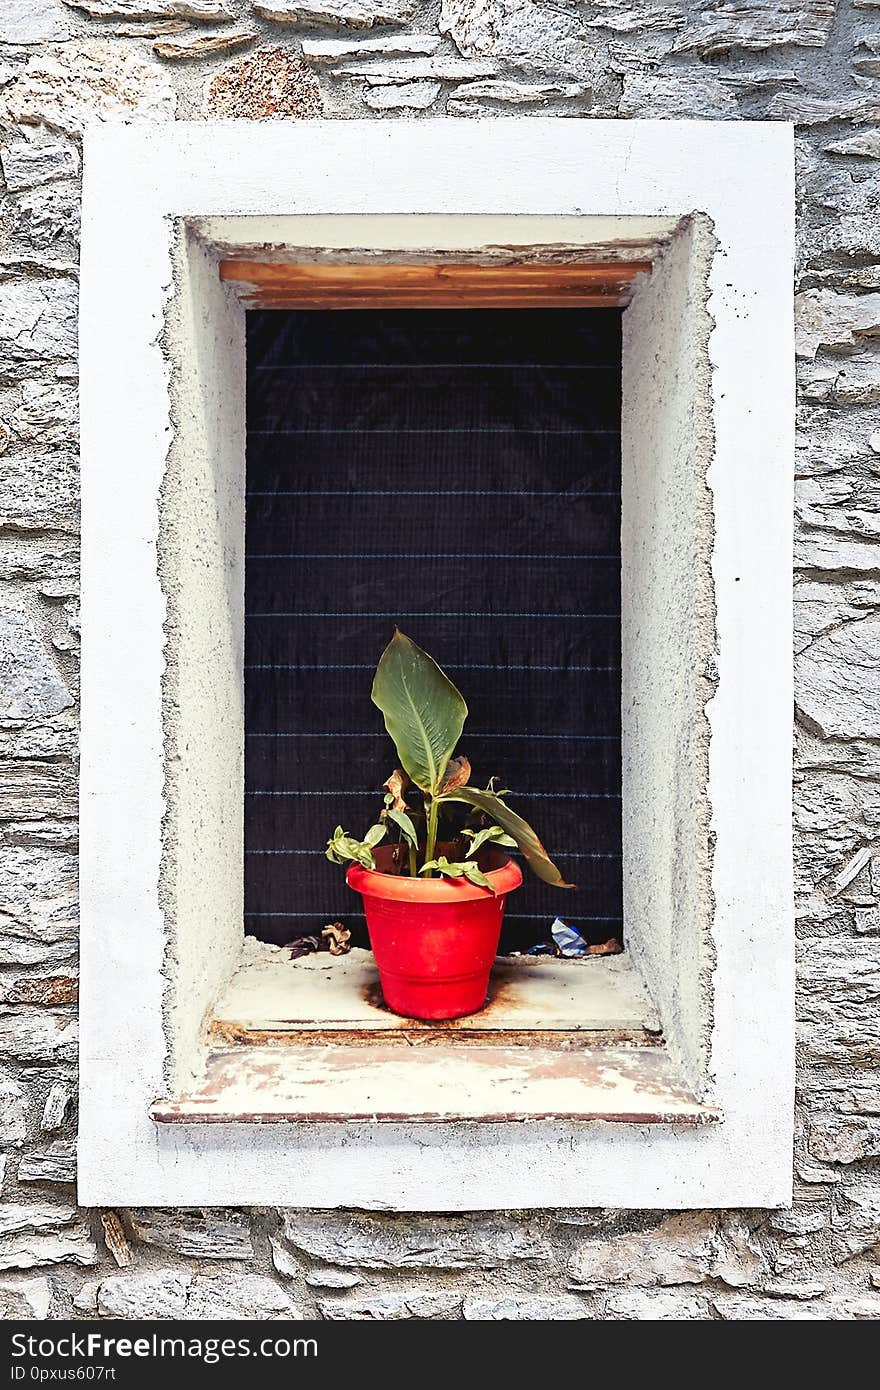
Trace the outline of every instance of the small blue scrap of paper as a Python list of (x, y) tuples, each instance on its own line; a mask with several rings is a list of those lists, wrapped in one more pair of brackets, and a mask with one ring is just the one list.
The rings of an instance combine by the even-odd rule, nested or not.
[(557, 917), (551, 925), (551, 934), (554, 942), (563, 957), (578, 957), (588, 954), (588, 944), (577, 930)]

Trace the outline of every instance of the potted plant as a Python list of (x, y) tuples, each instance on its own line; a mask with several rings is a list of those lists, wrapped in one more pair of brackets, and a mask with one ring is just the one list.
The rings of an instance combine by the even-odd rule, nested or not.
[[(497, 951), (506, 897), (522, 883), (522, 872), (504, 851), (517, 847), (536, 876), (552, 885), (569, 889), (532, 828), (505, 803), (503, 791), (471, 787), (469, 759), (454, 754), (468, 712), (464, 699), (435, 661), (397, 628), (380, 658), (372, 686), (372, 700), (382, 713), (400, 763), (385, 783), (384, 805), (377, 821), (360, 841), (338, 827), (327, 845), (327, 857), (336, 864), (349, 863), (346, 882), (363, 896), (367, 925), (386, 1003), (397, 1015), (424, 1020), (450, 1019), (478, 1012), (485, 1005), (490, 969)], [(469, 807), (466, 822), (456, 829), (449, 814)]]

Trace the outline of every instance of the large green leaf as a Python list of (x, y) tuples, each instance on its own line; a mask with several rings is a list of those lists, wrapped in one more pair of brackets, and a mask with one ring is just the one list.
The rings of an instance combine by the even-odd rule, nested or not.
[(395, 628), (394, 636), (380, 657), (371, 692), (372, 701), (382, 712), (387, 730), (395, 744), (401, 764), (411, 779), (424, 792), (436, 796), (442, 783), (448, 762), (461, 734), (467, 711), (465, 700), (432, 658), (408, 637)]
[(443, 796), (442, 800), (461, 801), (474, 806), (486, 813), (513, 838), (533, 871), (539, 878), (553, 886), (564, 888), (576, 887), (566, 882), (557, 867), (552, 861), (531, 826), (514, 812), (491, 791), (467, 787), (461, 787)]

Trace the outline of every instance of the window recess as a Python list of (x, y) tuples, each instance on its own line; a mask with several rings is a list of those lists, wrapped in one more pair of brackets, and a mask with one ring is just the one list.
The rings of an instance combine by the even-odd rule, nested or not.
[[(244, 1115), (267, 1120), (437, 1118), (508, 1120), (512, 1115), (692, 1124), (718, 1119), (697, 1060), (689, 1078), (673, 1054), (637, 954), (557, 961), (523, 954), (548, 939), (557, 913), (592, 945), (624, 948), (621, 720), (621, 437), (622, 313), (654, 263), (643, 247), (637, 260), (567, 265), (416, 264), (338, 265), (220, 260), (219, 277), (245, 304), (246, 395), (244, 665), (244, 956), (208, 1018), (206, 1063), (194, 1089), (152, 1107), (158, 1123), (229, 1119), (251, 1091)], [(485, 1011), (447, 1025), (398, 1020), (384, 1007), (359, 901), (322, 850), (337, 820), (361, 834), (375, 814), (380, 787), (396, 756), (368, 695), (376, 659), (397, 621), (465, 689), (470, 712), (461, 747), (481, 775), (496, 776), (537, 826), (578, 894), (552, 890), (529, 875), (509, 902)], [(292, 958), (291, 946), (336, 920), (353, 933), (350, 957)]]

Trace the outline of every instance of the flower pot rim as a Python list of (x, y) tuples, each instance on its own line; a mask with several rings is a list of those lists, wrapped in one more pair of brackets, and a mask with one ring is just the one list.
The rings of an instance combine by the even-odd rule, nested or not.
[[(415, 878), (403, 875), (394, 875), (352, 864), (346, 873), (346, 881), (353, 890), (375, 897), (422, 903), (449, 903), (475, 901), (483, 901), (489, 896), (488, 890), (465, 879), (433, 878)], [(498, 896), (510, 892), (519, 887), (523, 880), (522, 870), (514, 860), (507, 856), (497, 868), (488, 871), (486, 875)]]

